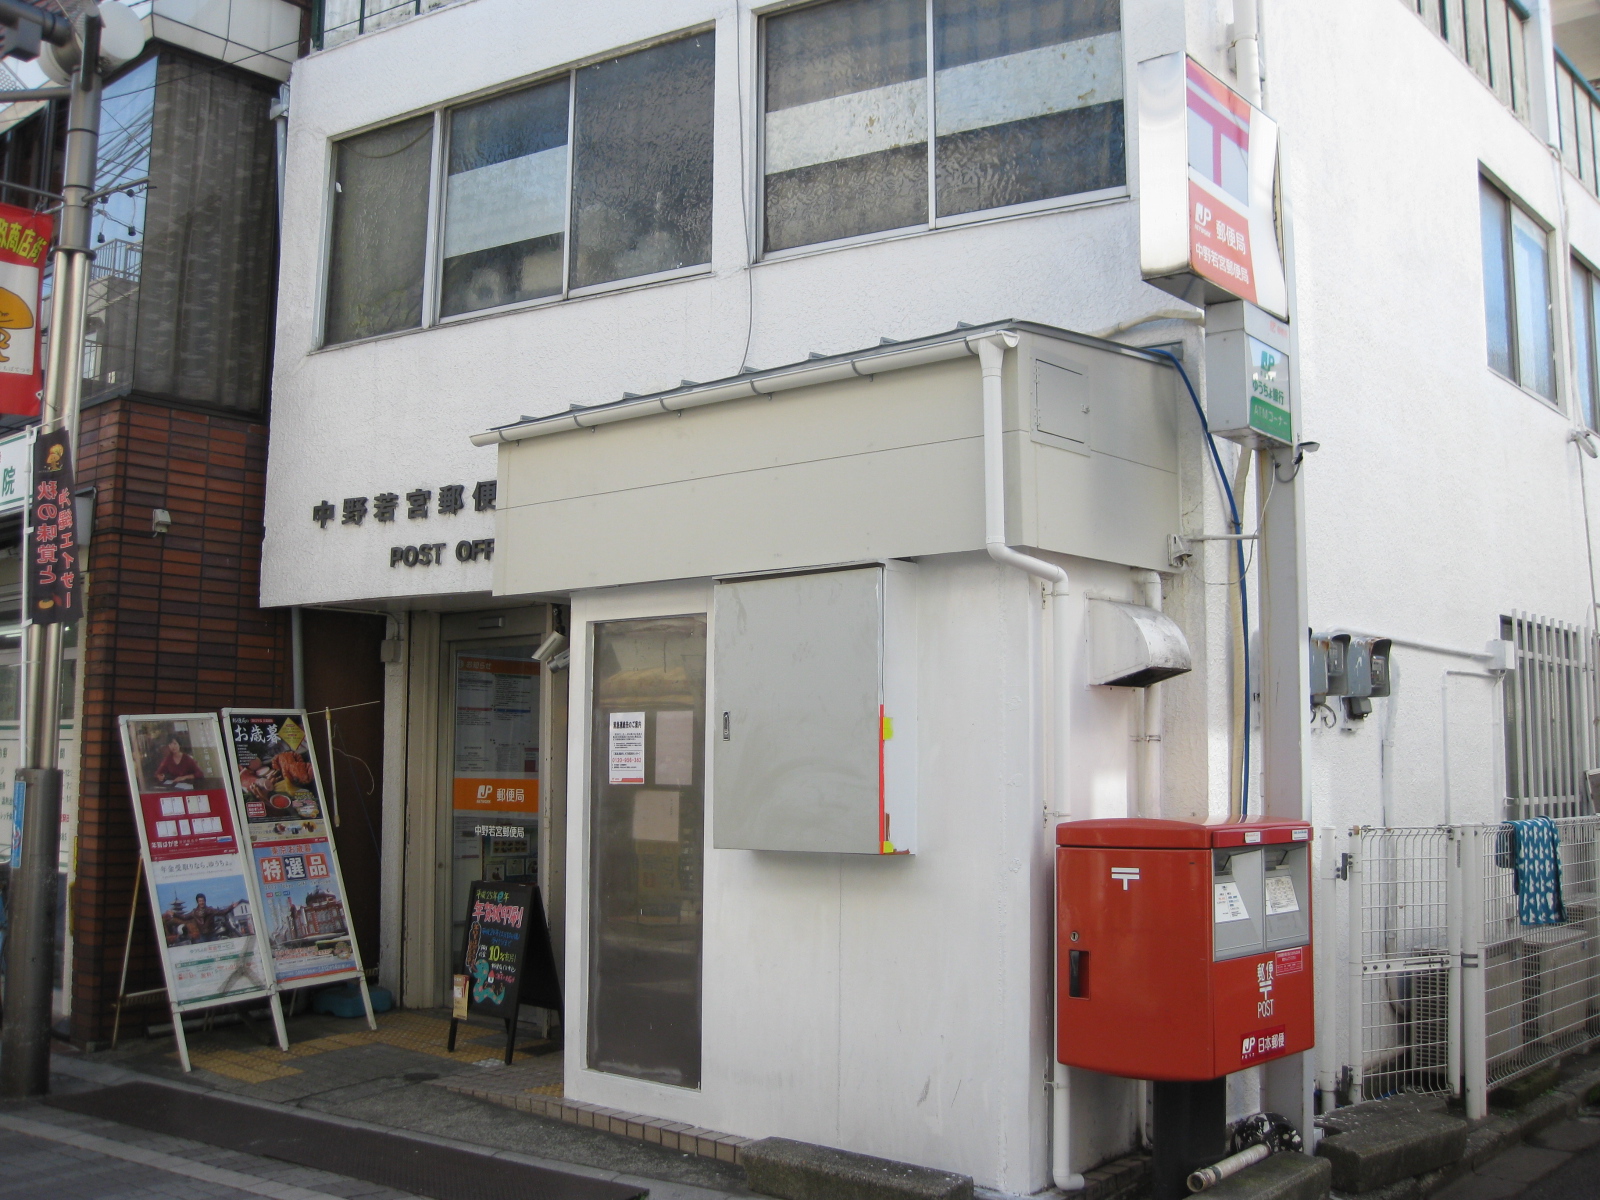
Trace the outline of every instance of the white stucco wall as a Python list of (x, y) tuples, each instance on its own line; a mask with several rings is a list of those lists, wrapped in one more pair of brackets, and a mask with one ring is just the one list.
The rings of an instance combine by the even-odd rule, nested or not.
[[(704, 1065), (701, 1087), (688, 1090), (587, 1070), (587, 897), (576, 896), (568, 917), (568, 1020), (565, 1092), (576, 1099), (754, 1137), (775, 1134), (968, 1173), (987, 1186), (1024, 1195), (1047, 1185), (1048, 1113), (1041, 1071), (1049, 1056), (1054, 821), (1041, 806), (1041, 728), (1025, 714), (1037, 711), (1047, 644), (1038, 584), (975, 553), (921, 559), (918, 577), (919, 850), (904, 858), (706, 849), (702, 1002)], [(1073, 662), (1074, 809), (1082, 815), (1124, 815), (1132, 694), (1126, 689), (1089, 688), (1085, 654)], [(1076, 1072), (1074, 1145), (1077, 1162), (1096, 1163), (1125, 1149), (1133, 1141), (1135, 1088), (1130, 1082)], [(709, 584), (600, 589), (575, 595), (571, 626), (581, 640), (589, 622), (711, 610)], [(1063, 559), (1074, 580), (1072, 643), (1084, 646), (1085, 594), (1133, 598), (1127, 569)], [(585, 770), (573, 769), (569, 786), (568, 877), (585, 877), (590, 783)], [(588, 711), (574, 707), (568, 761), (587, 764)], [(587, 694), (588, 662), (573, 657), (572, 694)]]
[[(1311, 9), (1269, 6), (1264, 39), (1272, 64), (1295, 64), (1269, 78), (1269, 102), (1285, 129), (1284, 180), (1293, 204), (1303, 434), (1324, 446), (1304, 467), (1311, 625), (1372, 631), (1481, 653), (1511, 609), (1585, 625), (1591, 598), (1579, 471), (1596, 469), (1568, 439), (1574, 404), (1570, 359), (1560, 354), (1558, 403), (1553, 405), (1497, 375), (1487, 365), (1478, 185), (1481, 168), (1551, 229), (1557, 325), (1567, 321), (1567, 245), (1589, 257), (1600, 251), (1600, 204), (1564, 171), (1558, 159), (1403, 4), (1366, 0)], [(1312, 811), (1318, 824), (1378, 823), (1387, 789), (1393, 824), (1432, 824), (1445, 819), (1444, 704), (1449, 704), (1451, 818), (1495, 821), (1501, 814), (1498, 702), (1489, 680), (1443, 675), (1443, 671), (1483, 671), (1482, 663), (1401, 647), (1393, 698), (1375, 703), (1372, 719), (1312, 729)], [(1385, 722), (1394, 731), (1387, 786), (1381, 770)]]

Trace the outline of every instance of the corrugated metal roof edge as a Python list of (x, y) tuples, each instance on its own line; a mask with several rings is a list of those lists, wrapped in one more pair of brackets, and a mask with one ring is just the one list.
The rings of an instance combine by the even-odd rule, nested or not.
[(687, 383), (677, 388), (590, 406), (575, 406), (567, 412), (515, 422), (473, 435), (470, 440), (479, 447), (501, 444), (732, 400), (747, 398), (854, 377), (868, 377), (882, 371), (903, 369), (977, 353), (971, 342), (1004, 329), (1022, 331), (1129, 355), (1171, 369), (1168, 359), (1122, 344), (1036, 322), (1012, 319), (971, 326), (962, 326), (947, 332), (803, 361), (702, 383)]

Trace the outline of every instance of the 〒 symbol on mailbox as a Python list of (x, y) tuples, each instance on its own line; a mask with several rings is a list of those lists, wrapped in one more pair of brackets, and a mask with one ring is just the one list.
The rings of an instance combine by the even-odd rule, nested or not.
[(1121, 881), (1124, 891), (1128, 891), (1130, 882), (1140, 880), (1140, 869), (1136, 867), (1111, 867), (1111, 876), (1114, 881)]

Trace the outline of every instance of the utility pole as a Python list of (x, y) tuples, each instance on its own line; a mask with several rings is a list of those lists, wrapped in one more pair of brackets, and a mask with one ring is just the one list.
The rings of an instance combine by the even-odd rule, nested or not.
[[(3, 1020), (0, 1036), (0, 1096), (14, 1099), (48, 1092), (63, 771), (58, 766), (62, 625), (30, 622), (25, 629), (23, 716), (26, 738), (23, 766), (17, 770), (15, 796), (23, 811), (21, 844), (11, 868)], [(100, 36), (103, 23), (96, 8), (81, 21), (81, 34), (65, 19), (18, 0), (0, 0), (0, 23), (7, 28), (6, 46), (37, 52), (41, 39), (61, 48), (77, 47), (78, 64), (71, 79), (61, 218), (53, 266), (53, 309), (39, 431), (66, 429), (75, 453), (82, 379), (82, 348), (91, 253), (90, 234), (101, 103)], [(0, 100), (60, 96), (60, 88), (0, 94)]]

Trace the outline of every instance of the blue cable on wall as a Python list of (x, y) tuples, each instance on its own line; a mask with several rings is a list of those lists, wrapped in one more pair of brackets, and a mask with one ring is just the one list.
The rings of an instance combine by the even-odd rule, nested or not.
[[(1247, 816), (1251, 757), (1251, 735), (1249, 613), (1243, 541), (1238, 539), (1235, 544), (1242, 631), (1244, 690), (1244, 704), (1242, 746), (1242, 764), (1239, 801), (1241, 818)], [(1144, 352), (1163, 357), (1175, 366), (1184, 384), (1204, 433), (1217, 477), (1228, 504), (1234, 532), (1242, 535), (1242, 525), (1235, 497), (1203, 408), (1181, 361), (1169, 351), (1152, 348), (1142, 348)]]

